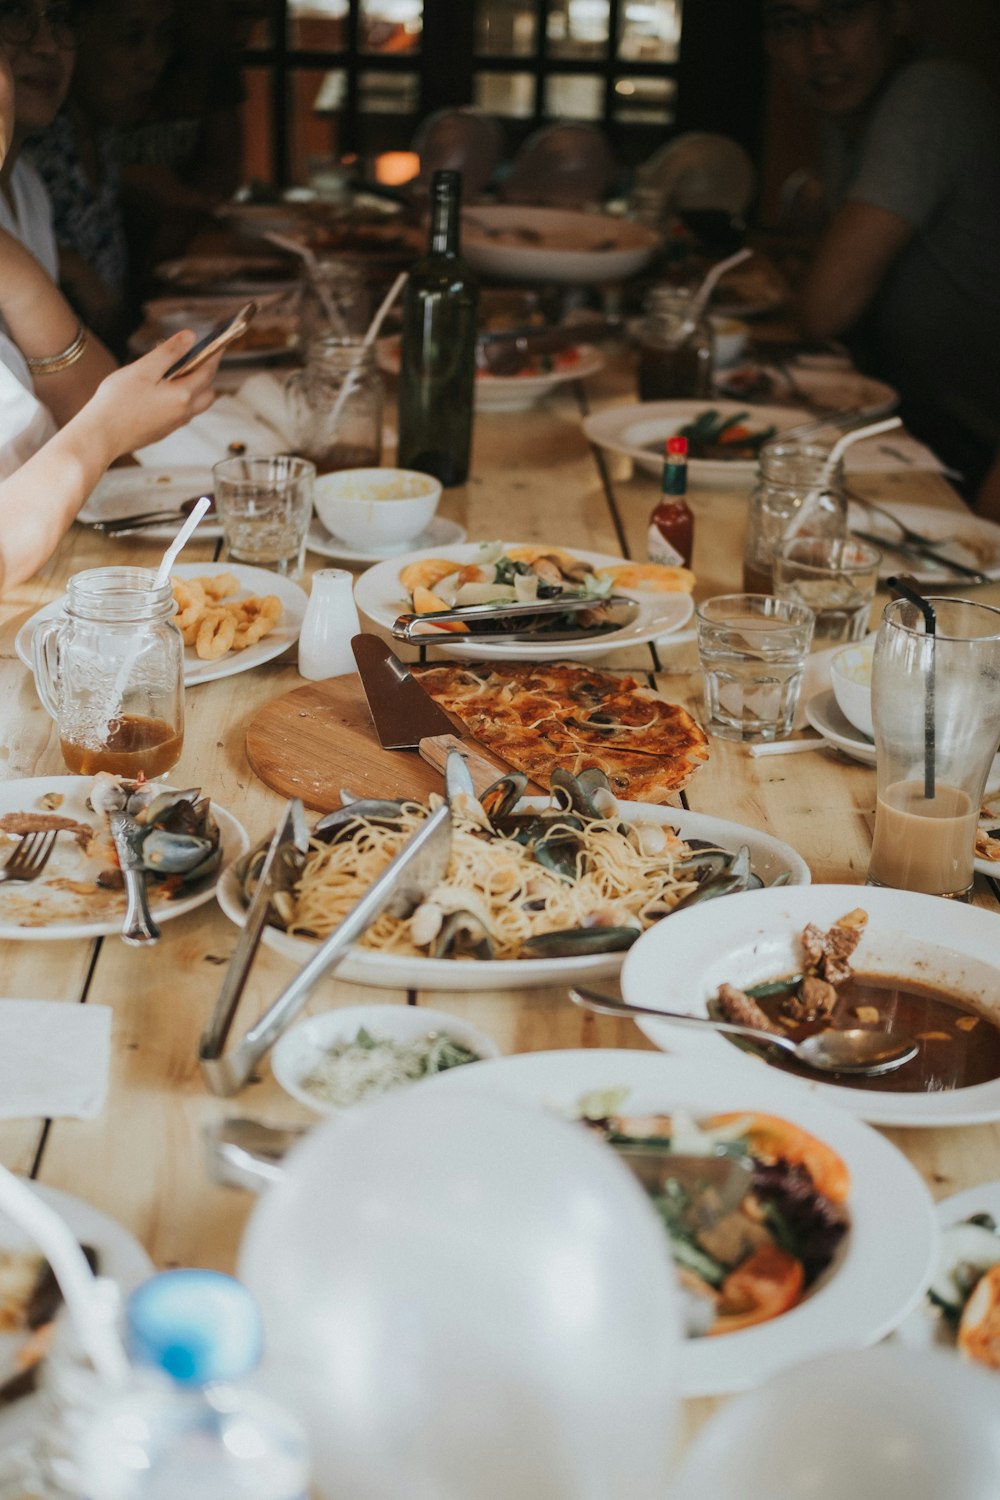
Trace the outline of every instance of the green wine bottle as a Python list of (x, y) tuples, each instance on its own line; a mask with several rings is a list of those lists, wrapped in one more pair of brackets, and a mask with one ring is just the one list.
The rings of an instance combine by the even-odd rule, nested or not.
[(398, 417), (398, 466), (432, 474), (446, 487), (463, 483), (468, 475), (473, 415), (478, 302), (478, 281), (459, 254), (461, 173), (454, 171), (437, 171), (432, 180), (429, 250), (411, 269), (404, 294)]

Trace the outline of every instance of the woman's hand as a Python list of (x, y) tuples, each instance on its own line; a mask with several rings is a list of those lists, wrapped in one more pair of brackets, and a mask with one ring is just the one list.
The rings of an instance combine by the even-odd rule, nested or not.
[(214, 398), (212, 385), (222, 354), (214, 356), (188, 375), (182, 375), (168, 381), (162, 378), (169, 367), (194, 345), (197, 336), (190, 330), (185, 330), (172, 336), (143, 357), (115, 371), (102, 381), (91, 401), (76, 420), (86, 422), (102, 432), (109, 446), (107, 462), (162, 438), (211, 406)]

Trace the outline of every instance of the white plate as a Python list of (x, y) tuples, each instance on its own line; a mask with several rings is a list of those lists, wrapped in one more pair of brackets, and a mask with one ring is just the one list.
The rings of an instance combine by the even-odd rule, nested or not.
[(662, 241), (657, 233), (635, 221), (572, 210), (514, 205), (477, 206), (462, 214), (462, 254), (474, 268), (488, 275), (509, 279), (573, 284), (617, 281), (634, 274), (650, 260)]
[[(47, 883), (65, 873), (91, 879), (99, 867), (93, 858), (87, 860), (70, 834), (61, 834), (43, 875), (29, 884), (0, 884), (0, 938), (42, 941), (83, 939), (119, 933), (125, 908), (124, 894), (109, 895), (105, 916), (93, 915), (94, 896), (74, 898), (72, 893), (50, 890)], [(57, 813), (100, 828), (101, 820), (85, 806), (93, 777), (59, 775), (0, 782), (0, 813), (40, 810), (39, 799), (48, 792), (61, 793), (64, 799)], [(159, 898), (155, 881), (149, 884), (151, 914), (159, 924), (171, 920), (211, 900), (219, 877), (218, 872), (189, 894), (170, 901)], [(244, 826), (212, 799), (212, 807), (222, 839), (222, 870), (250, 846)], [(18, 910), (34, 917), (39, 913), (30, 909), (39, 901), (53, 907), (53, 921), (25, 927), (18, 919)], [(72, 915), (74, 901), (81, 915)]]
[[(28, 1186), (42, 1201), (59, 1214), (79, 1243), (92, 1246), (98, 1255), (98, 1274), (116, 1281), (124, 1293), (131, 1291), (153, 1274), (155, 1269), (144, 1249), (124, 1227), (83, 1200), (40, 1183), (30, 1182)], [(0, 1410), (0, 1440), (5, 1448), (29, 1439), (44, 1416), (37, 1393), (32, 1393)], [(7, 1249), (33, 1249), (33, 1243), (20, 1227), (0, 1211), (0, 1243)], [(14, 1375), (13, 1360), (24, 1335), (0, 1334), (0, 1381)]]
[[(717, 372), (714, 383), (717, 389), (735, 400), (755, 398), (742, 395), (738, 382), (741, 376), (765, 375), (769, 384), (762, 398), (774, 402), (795, 401), (804, 396), (817, 408), (850, 411), (872, 420), (892, 412), (899, 405), (899, 393), (891, 386), (852, 369), (825, 369), (805, 368), (793, 363), (789, 367), (791, 378), (783, 370), (761, 362), (750, 361)], [(811, 413), (807, 408), (803, 413), (803, 421), (809, 421)]]
[[(616, 586), (616, 592), (639, 600), (641, 610), (631, 624), (611, 632), (578, 641), (503, 641), (482, 641), (463, 646), (458, 636), (443, 632), (427, 636), (426, 644), (452, 658), (468, 660), (553, 660), (581, 660), (650, 641), (680, 629), (691, 618), (694, 608), (691, 594), (637, 590)], [(389, 632), (398, 616), (412, 608), (398, 577), (402, 568), (411, 562), (426, 557), (453, 558), (457, 566), (481, 560), (484, 546), (494, 544), (468, 543), (460, 546), (414, 551), (378, 564), (364, 572), (356, 581), (354, 592), (358, 609)], [(627, 559), (575, 548), (570, 549), (577, 558), (596, 567), (627, 563)], [(503, 547), (523, 545), (509, 540)]]
[[(800, 425), (808, 418), (801, 408), (782, 406), (761, 406), (731, 401), (703, 399), (645, 402), (609, 408), (583, 418), (583, 430), (590, 442), (609, 451), (629, 457), (641, 468), (659, 476), (663, 466), (663, 447), (665, 440), (708, 409), (716, 410), (721, 416), (732, 417), (745, 412), (751, 432), (760, 432), (774, 425), (778, 433)], [(757, 472), (757, 460), (727, 460), (690, 458), (688, 466), (690, 479), (714, 483), (749, 483)]]
[(733, 1069), (632, 1051), (582, 1049), (575, 1051), (521, 1054), (455, 1071), (421, 1086), (489, 1090), (562, 1113), (575, 1107), (582, 1093), (625, 1085), (631, 1090), (624, 1109), (637, 1113), (668, 1111), (681, 1105), (696, 1117), (746, 1109), (780, 1115), (817, 1136), (839, 1153), (851, 1173), (850, 1230), (836, 1261), (799, 1305), (770, 1322), (724, 1336), (687, 1340), (681, 1351), (679, 1377), (683, 1396), (717, 1395), (750, 1388), (785, 1367), (830, 1350), (870, 1344), (890, 1333), (920, 1301), (935, 1265), (938, 1237), (932, 1202), (923, 1181), (902, 1154), (869, 1127), (822, 1102), (785, 1087), (782, 1078), (746, 1075)]
[(874, 766), (876, 759), (875, 745), (842, 714), (832, 689), (814, 695), (805, 706), (805, 715), (809, 724), (820, 733), (827, 742), (863, 764)]
[[(354, 1040), (362, 1027), (375, 1039), (409, 1043), (436, 1031), (476, 1053), (481, 1060), (496, 1059), (501, 1052), (491, 1037), (470, 1023), (446, 1013), (418, 1006), (392, 1004), (349, 1006), (317, 1015), (289, 1028), (275, 1045), (271, 1056), (272, 1074), (287, 1093), (320, 1115), (338, 1113), (336, 1106), (322, 1100), (303, 1086), (303, 1080), (323, 1061), (328, 1051), (336, 1044)], [(376, 1096), (372, 1093), (365, 1097), (368, 1103)]]
[(390, 557), (400, 556), (413, 549), (437, 549), (463, 542), (468, 532), (459, 524), (436, 515), (424, 531), (412, 540), (385, 549), (358, 551), (327, 530), (318, 516), (313, 518), (307, 537), (307, 550), (315, 554), (349, 563), (372, 564)]
[[(968, 512), (880, 502), (880, 507), (896, 516), (906, 525), (932, 540), (936, 550), (942, 551), (964, 565), (987, 573), (991, 578), (1000, 579), (1000, 526)], [(882, 579), (902, 571), (925, 583), (946, 582), (968, 586), (969, 582), (942, 565), (923, 560), (918, 555), (893, 553), (887, 548), (880, 571)], [(891, 522), (852, 500), (849, 505), (849, 525), (886, 539), (887, 544), (899, 536)]]
[[(962, 995), (987, 1016), (1000, 1023), (1000, 914), (932, 896), (866, 886), (818, 885), (807, 888), (752, 891), (726, 899), (724, 923), (711, 902), (687, 909), (644, 933), (626, 955), (620, 979), (626, 1000), (704, 1016), (718, 986), (727, 981), (743, 987), (795, 971), (799, 954), (798, 939), (807, 921), (826, 928), (856, 906), (868, 912), (870, 919), (853, 961), (858, 971), (918, 977), (923, 983)], [(759, 1079), (788, 1078), (804, 1094), (820, 1095), (871, 1122), (896, 1126), (949, 1126), (1000, 1120), (1000, 1079), (967, 1088), (920, 1093), (889, 1092), (809, 1080), (777, 1070), (759, 1056), (738, 1049), (715, 1030), (672, 1026), (667, 1022), (643, 1021), (640, 1028), (656, 1045), (691, 1061), (726, 1062)]]
[[(604, 358), (594, 346), (582, 344), (574, 348), (578, 357), (574, 365), (543, 373), (500, 376), (482, 368), (477, 369), (474, 390), (476, 408), (480, 410), (509, 411), (527, 409), (559, 384), (592, 376), (604, 367)], [(400, 337), (394, 336), (377, 341), (377, 359), (379, 366), (385, 373), (398, 377), (400, 365)]]
[[(259, 642), (240, 651), (231, 651), (217, 661), (200, 660), (193, 647), (186, 647), (184, 654), (184, 684), (188, 687), (250, 670), (278, 656), (298, 639), (308, 599), (303, 589), (292, 581), (270, 570), (234, 563), (207, 563), (203, 564), (175, 564), (171, 573), (182, 579), (232, 573), (240, 582), (240, 597), (276, 594), (282, 602), (284, 611), (276, 627)], [(32, 671), (32, 639), (37, 623), (63, 614), (64, 599), (59, 599), (42, 608), (22, 625), (15, 639), (15, 649), (20, 660)]]
[[(213, 491), (213, 476), (210, 468), (194, 466), (163, 469), (136, 466), (108, 470), (78, 513), (77, 520), (85, 524), (123, 519), (156, 509), (176, 510), (176, 518), (156, 526), (144, 527), (130, 534), (138, 536), (174, 536), (184, 518), (179, 507), (185, 501)], [(219, 519), (210, 514), (198, 525), (198, 539), (220, 538), (223, 534)]]
[[(955, 1331), (926, 1296), (909, 1317), (903, 1321), (895, 1331), (894, 1339), (910, 1347), (919, 1348), (937, 1347), (956, 1351)], [(936, 1210), (939, 1225), (942, 1230), (964, 1221), (977, 1214), (987, 1213), (1000, 1223), (1000, 1181), (994, 1180), (955, 1194), (937, 1203)]]
[[(1000, 860), (991, 860), (977, 856), (974, 861), (975, 871), (1000, 881)], [(997, 798), (995, 792), (989, 789), (997, 781), (997, 774), (1000, 769), (1000, 755), (994, 762), (993, 771), (987, 785), (986, 799), (996, 804)], [(1000, 818), (980, 818), (980, 827), (988, 831), (1000, 827)]]
[[(568, 958), (480, 961), (424, 958), (398, 955), (353, 946), (336, 971), (338, 979), (376, 986), (457, 991), (532, 987), (583, 982), (617, 973), (622, 961), (622, 952)], [(755, 829), (682, 809), (623, 801), (618, 803), (622, 817), (676, 828), (682, 838), (698, 838), (735, 852), (743, 843), (749, 847), (753, 869), (767, 884), (787, 869), (794, 885), (807, 885), (812, 878), (807, 864), (791, 847)], [(265, 924), (263, 941), (301, 967), (315, 953), (316, 943)], [(235, 873), (229, 869), (219, 882), (217, 893), (222, 910), (234, 922), (242, 927), (247, 915)], [(527, 798), (524, 804), (541, 807), (549, 805), (546, 798)]]

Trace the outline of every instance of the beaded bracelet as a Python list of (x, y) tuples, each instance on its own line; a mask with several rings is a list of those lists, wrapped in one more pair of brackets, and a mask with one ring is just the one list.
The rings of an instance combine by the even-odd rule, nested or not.
[(79, 322), (75, 338), (61, 353), (46, 357), (26, 357), (27, 366), (34, 374), (41, 375), (57, 374), (75, 364), (82, 356), (86, 348), (89, 338), (88, 330)]

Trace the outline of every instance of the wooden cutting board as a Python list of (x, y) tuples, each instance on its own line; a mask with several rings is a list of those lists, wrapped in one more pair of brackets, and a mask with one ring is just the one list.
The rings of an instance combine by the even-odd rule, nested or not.
[[(308, 807), (325, 812), (341, 806), (340, 788), (348, 788), (355, 796), (426, 799), (429, 793), (443, 791), (443, 773), (423, 760), (417, 750), (384, 750), (379, 743), (358, 675), (354, 674), (308, 683), (269, 703), (251, 722), (246, 734), (246, 753), (253, 771), (265, 784), (286, 797), (299, 797)], [(463, 741), (481, 757), (494, 760), (471, 739)], [(497, 777), (510, 769), (497, 761)]]

